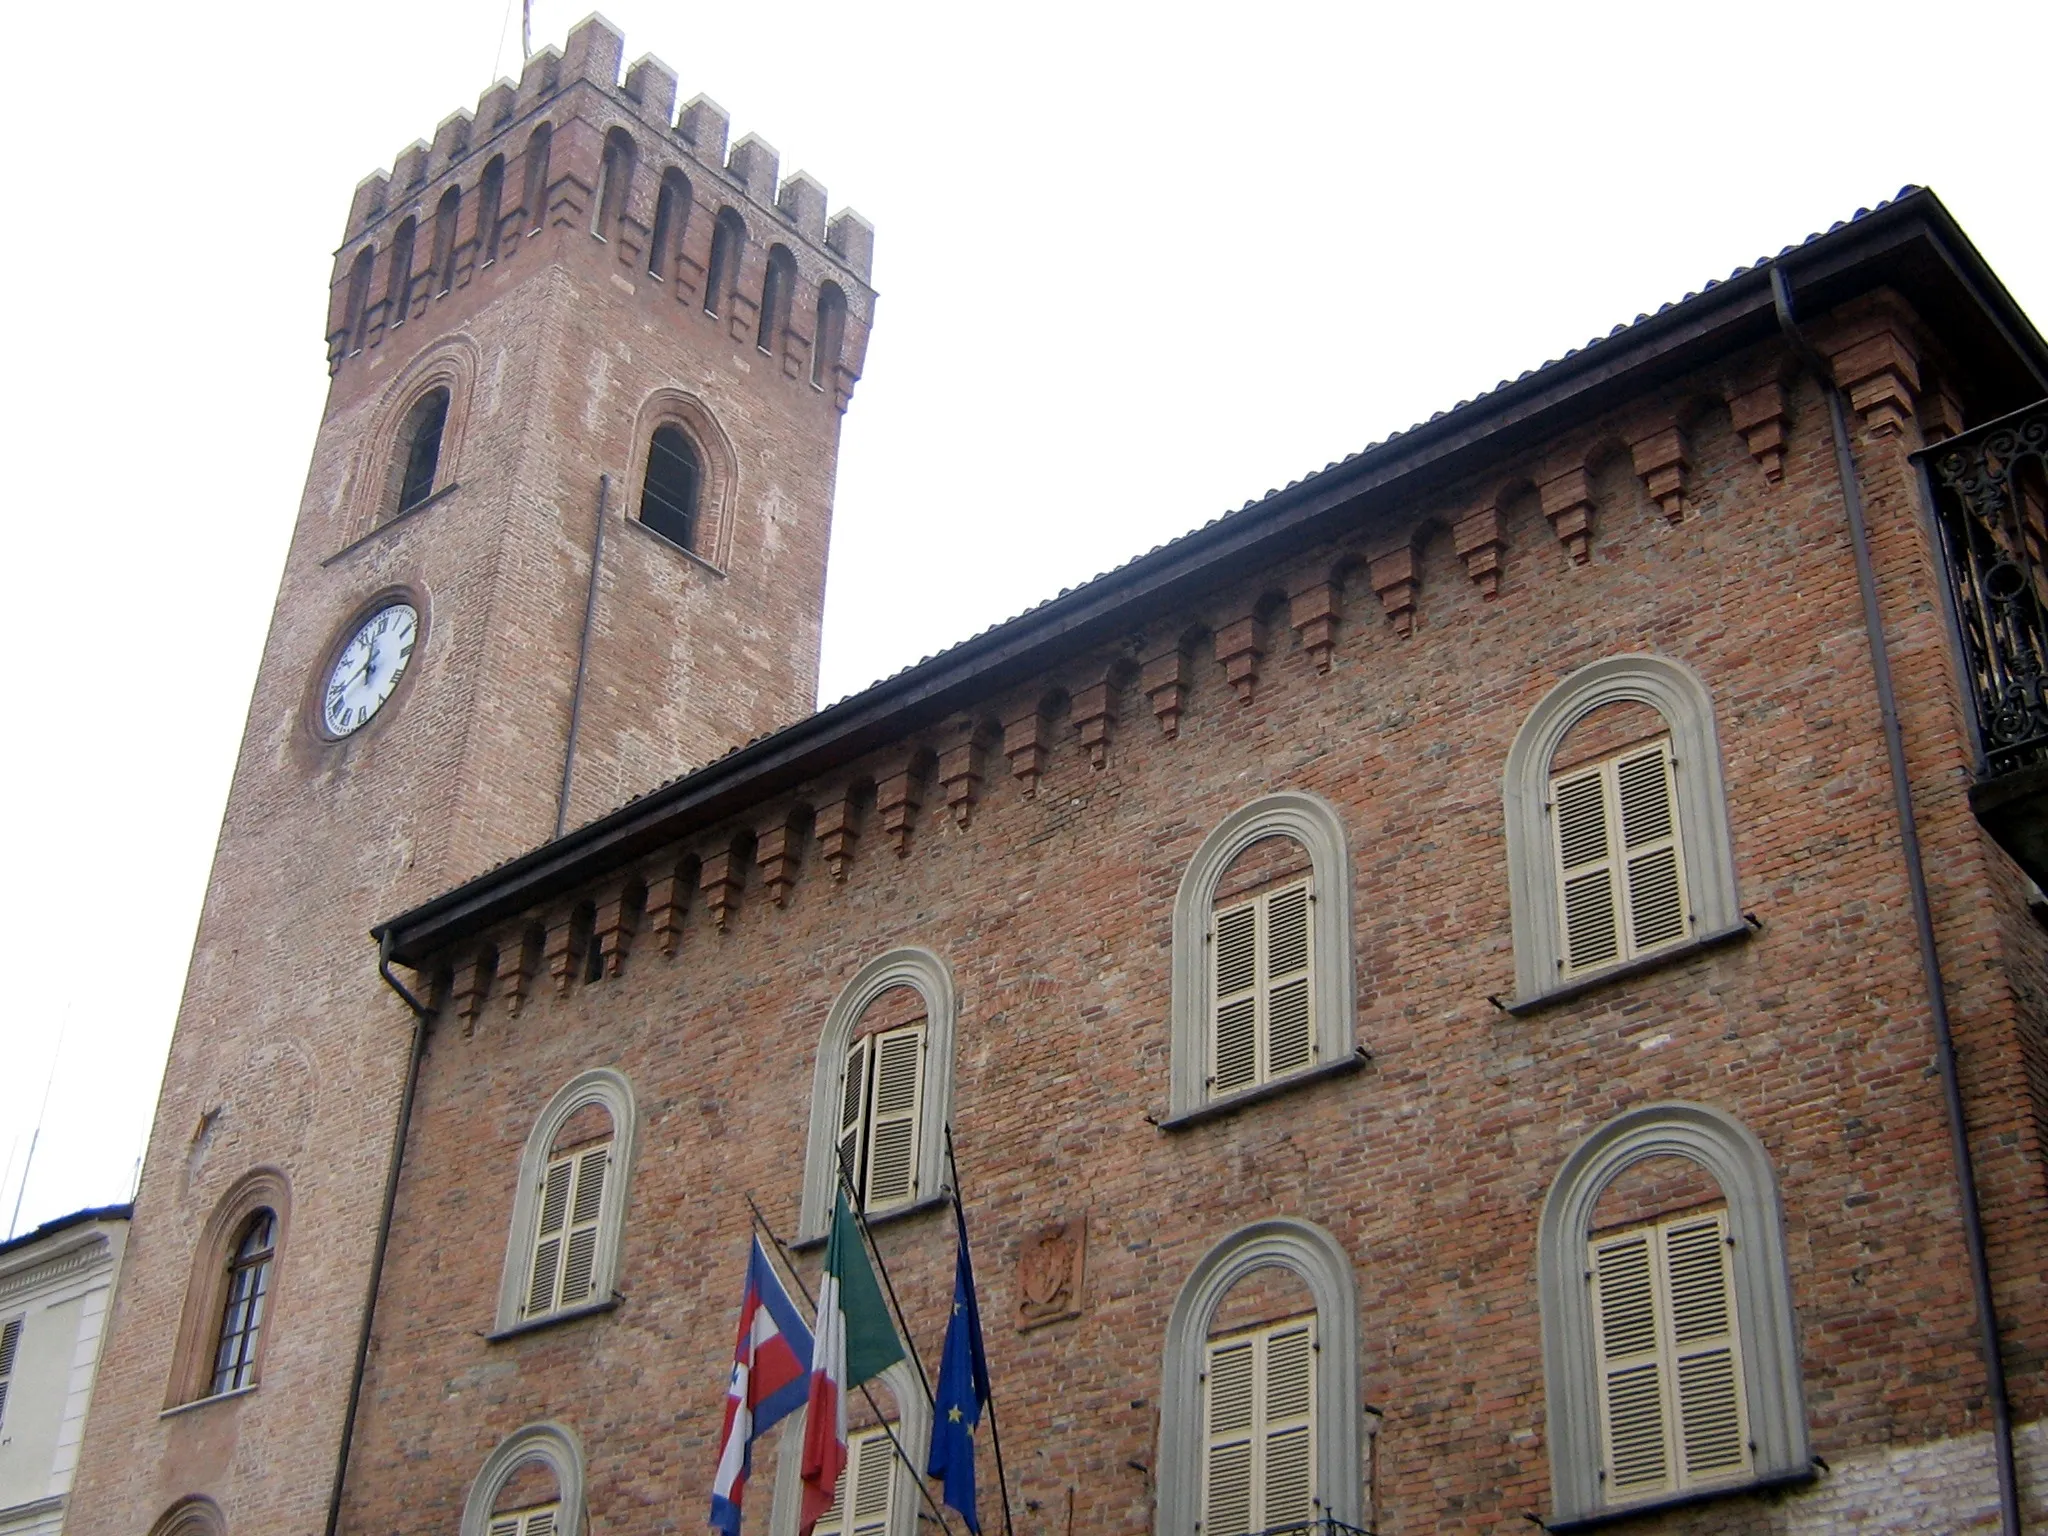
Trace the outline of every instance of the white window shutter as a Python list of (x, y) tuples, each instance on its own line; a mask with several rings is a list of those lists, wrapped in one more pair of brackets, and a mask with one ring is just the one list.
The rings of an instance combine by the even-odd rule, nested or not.
[(1673, 766), (1668, 742), (1660, 742), (1649, 750), (1623, 757), (1614, 764), (1615, 794), (1626, 872), (1629, 953), (1640, 953), (1686, 937), (1691, 925), (1684, 885)]
[(1711, 1479), (1749, 1470), (1750, 1461), (1739, 1343), (1736, 1333), (1725, 1212), (1669, 1225), (1663, 1231), (1679, 1415), (1678, 1438), (1683, 1475), (1688, 1482)]
[(1675, 791), (1675, 766), (1668, 739), (1556, 778), (1551, 785), (1563, 932), (1562, 972), (1569, 978), (1680, 941), (1692, 932)]
[(597, 1247), (611, 1150), (610, 1142), (583, 1152), (576, 1158), (577, 1171), (574, 1196), (570, 1207), (561, 1292), (557, 1307), (579, 1306), (592, 1298)]
[(917, 1195), (918, 1124), (922, 1103), (925, 1027), (920, 1023), (869, 1037), (874, 1057), (871, 1115), (866, 1132), (869, 1141), (868, 1168), (864, 1204), (871, 1211), (909, 1202)]
[(1621, 956), (1619, 925), (1615, 899), (1615, 873), (1605, 772), (1599, 768), (1555, 781), (1552, 792), (1564, 930), (1564, 969), (1567, 975), (1611, 963)]
[(862, 1189), (865, 1176), (863, 1163), (864, 1137), (869, 1089), (870, 1038), (864, 1037), (852, 1042), (849, 1048), (842, 1080), (841, 1104), (838, 1136), (835, 1144), (842, 1170), (856, 1191)]
[(1314, 1519), (1317, 1509), (1314, 1418), (1316, 1363), (1314, 1319), (1299, 1319), (1213, 1342), (1208, 1350), (1204, 1408), (1204, 1453), (1201, 1525), (1202, 1536), (1239, 1536)]
[(1258, 1079), (1257, 1023), (1258, 1001), (1257, 928), (1258, 903), (1253, 901), (1215, 914), (1212, 936), (1212, 992), (1214, 1011), (1211, 1092), (1222, 1095), (1254, 1084)]
[(1271, 1079), (1310, 1065), (1315, 1057), (1311, 958), (1311, 897), (1307, 882), (1271, 893), (1261, 901), (1264, 932), (1263, 952), (1266, 1054), (1265, 1077)]
[(854, 1491), (849, 1503), (851, 1511), (851, 1536), (883, 1536), (889, 1529), (895, 1482), (895, 1451), (889, 1432), (878, 1427), (849, 1446), (850, 1469), (854, 1477)]
[(553, 1505), (531, 1511), (526, 1515), (520, 1536), (554, 1536), (558, 1523), (558, 1506)]
[(520, 1514), (493, 1517), (488, 1526), (488, 1536), (519, 1536), (524, 1522)]
[(1594, 1245), (1592, 1265), (1601, 1390), (1600, 1411), (1607, 1499), (1619, 1501), (1673, 1488), (1667, 1384), (1657, 1316), (1655, 1272), (1657, 1259), (1654, 1230), (1643, 1229)]
[(1313, 983), (1313, 904), (1310, 882), (1303, 881), (1215, 913), (1211, 935), (1212, 1020), (1210, 1093), (1220, 1095), (1242, 1090), (1312, 1065), (1316, 1055)]
[(532, 1256), (525, 1312), (530, 1318), (554, 1310), (575, 1167), (573, 1156), (551, 1161), (545, 1169), (537, 1198)]
[(5, 1410), (24, 1322), (23, 1317), (15, 1317), (0, 1326), (0, 1423), (4, 1423)]

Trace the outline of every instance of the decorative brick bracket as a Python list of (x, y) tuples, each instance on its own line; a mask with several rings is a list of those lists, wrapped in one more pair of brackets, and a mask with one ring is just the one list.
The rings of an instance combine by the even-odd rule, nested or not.
[(1072, 709), (1073, 725), (1082, 743), (1088, 750), (1091, 766), (1098, 771), (1105, 767), (1110, 742), (1117, 722), (1118, 687), (1106, 678), (1074, 694)]
[(1549, 478), (1538, 489), (1543, 512), (1575, 565), (1589, 564), (1594, 508), (1588, 472), (1582, 464)]
[(621, 886), (596, 906), (592, 941), (598, 948), (604, 976), (612, 977), (617, 975), (631, 941), (634, 913), (629, 898), (633, 894)]
[(1498, 594), (1503, 552), (1506, 546), (1501, 516), (1496, 505), (1487, 505), (1471, 513), (1453, 525), (1454, 544), (1465, 565), (1468, 575), (1478, 587), (1483, 600), (1493, 600)]
[(831, 877), (835, 882), (844, 882), (846, 866), (850, 863), (858, 837), (858, 809), (852, 786), (842, 789), (836, 797), (818, 808), (814, 831)]
[(1046, 722), (1041, 704), (1035, 703), (1005, 723), (1002, 749), (1009, 762), (1013, 776), (1023, 783), (1025, 797), (1035, 797), (1037, 784), (1047, 762)]
[(1369, 579), (1398, 635), (1405, 638), (1412, 634), (1419, 587), (1419, 573), (1413, 544), (1404, 543), (1397, 547), (1370, 554), (1368, 562)]
[(461, 1021), (463, 1038), (470, 1038), (489, 991), (490, 973), (480, 952), (455, 968), (450, 987), (449, 1001), (455, 1016)]
[(1289, 618), (1301, 644), (1312, 660), (1318, 674), (1326, 674), (1331, 670), (1335, 641), (1336, 624), (1340, 616), (1341, 600), (1340, 588), (1334, 581), (1326, 580), (1305, 587), (1289, 598)]
[(1685, 482), (1689, 464), (1684, 437), (1675, 423), (1633, 440), (1630, 446), (1632, 464), (1650, 498), (1657, 504), (1669, 523), (1676, 525), (1683, 521), (1686, 509)]
[(1727, 399), (1734, 428), (1743, 438), (1748, 451), (1762, 469), (1768, 483), (1775, 485), (1783, 480), (1786, 432), (1790, 419), (1789, 400), (1784, 385), (1774, 378), (1751, 388), (1730, 392)]
[(778, 908), (785, 907), (797, 873), (802, 845), (802, 831), (785, 822), (771, 827), (760, 834), (756, 844), (755, 861), (762, 874), (764, 886), (773, 904)]
[(523, 929), (505, 938), (500, 947), (499, 993), (505, 1004), (508, 1017), (515, 1019), (519, 1016), (530, 993), (540, 952), (529, 931)]
[(573, 911), (563, 911), (548, 923), (546, 937), (546, 959), (549, 972), (554, 981), (558, 994), (567, 994), (574, 980), (575, 921)]
[(923, 777), (925, 762), (922, 754), (916, 754), (898, 771), (880, 780), (877, 786), (877, 805), (884, 833), (899, 858), (907, 855), (909, 839), (924, 795)]
[(1846, 309), (1841, 327), (1825, 346), (1838, 387), (1846, 394), (1874, 437), (1900, 435), (1913, 415), (1921, 381), (1918, 354), (1913, 342), (1911, 322), (1895, 296), (1879, 296), (1875, 300)]
[(744, 869), (732, 848), (726, 848), (706, 857), (701, 866), (699, 883), (715, 928), (722, 933), (727, 929), (730, 915), (738, 906), (744, 881)]
[(1143, 663), (1139, 687), (1147, 695), (1166, 739), (1176, 739), (1189, 681), (1188, 657), (1177, 646)]
[(650, 928), (664, 957), (673, 955), (679, 941), (683, 918), (687, 906), (689, 889), (680, 865), (665, 863), (647, 882), (647, 911)]
[(1224, 667), (1226, 679), (1236, 691), (1241, 704), (1249, 704), (1254, 696), (1260, 661), (1263, 655), (1260, 623), (1256, 615), (1248, 615), (1218, 630), (1214, 638), (1215, 657)]
[(938, 775), (947, 806), (957, 826), (963, 829), (970, 824), (974, 808), (980, 796), (984, 775), (984, 746), (973, 733), (972, 723), (962, 725), (963, 737), (943, 750), (939, 758)]

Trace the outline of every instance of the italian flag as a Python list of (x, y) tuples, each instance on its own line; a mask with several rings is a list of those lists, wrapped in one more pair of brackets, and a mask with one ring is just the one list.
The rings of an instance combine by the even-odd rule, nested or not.
[(801, 1466), (802, 1493), (799, 1536), (810, 1536), (817, 1521), (831, 1505), (848, 1457), (846, 1394), (906, 1357), (843, 1193), (837, 1194), (819, 1291)]

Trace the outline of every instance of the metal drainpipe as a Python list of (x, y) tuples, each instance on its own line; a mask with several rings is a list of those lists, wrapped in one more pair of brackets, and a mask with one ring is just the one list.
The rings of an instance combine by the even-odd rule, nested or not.
[(412, 1011), (415, 1023), (410, 1056), (388, 1167), (368, 1286), (353, 1363), (346, 1408), (325, 1523), (325, 1536), (337, 1536), (344, 1488), (372, 1334), (375, 1311), (391, 1229), (404, 1147), (407, 1139), (430, 1014), (425, 1005), (395, 977), (391, 969), (391, 937), (389, 932), (379, 935), (379, 971), (385, 983)]
[(1802, 363), (1813, 374), (1827, 400), (1839, 484), (1847, 513), (1909, 885), (1909, 892), (1933, 1026), (1958, 1184), (1994, 1433), (1994, 1446), (2003, 1536), (2021, 1536), (2012, 1423), (1980, 1206), (1943, 977), (1936, 941), (1869, 541), (1860, 482), (1853, 459), (1844, 403), (1831, 371), (1797, 328), (1790, 286), (1782, 267), (1774, 263), (1770, 275), (1779, 325)]
[(599, 484), (586, 601), (579, 638), (565, 753), (554, 836), (559, 839), (564, 833), (570, 800), (571, 783), (580, 723), (580, 709), (585, 686), (590, 640), (599, 593), (602, 552), (609, 483), (609, 474), (601, 474)]

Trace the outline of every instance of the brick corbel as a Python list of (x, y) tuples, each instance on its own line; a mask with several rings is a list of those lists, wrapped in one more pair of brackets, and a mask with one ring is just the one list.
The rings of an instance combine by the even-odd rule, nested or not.
[(617, 975), (630, 945), (635, 914), (629, 898), (632, 893), (622, 886), (596, 905), (593, 932), (593, 943), (597, 946), (604, 976), (612, 978)]
[(1180, 718), (1183, 712), (1189, 677), (1188, 659), (1179, 646), (1143, 662), (1139, 686), (1147, 696), (1165, 737), (1170, 740), (1177, 738)]
[(1589, 562), (1594, 510), (1589, 473), (1582, 464), (1552, 476), (1539, 487), (1539, 497), (1543, 511), (1574, 564), (1583, 565)]
[(1837, 383), (1874, 437), (1888, 437), (1902, 433), (1913, 415), (1921, 381), (1918, 352), (1913, 340), (1911, 324), (1894, 298), (1888, 303), (1881, 297), (1873, 303), (1851, 307), (1824, 346)]
[(1305, 651), (1309, 654), (1318, 674), (1326, 674), (1331, 670), (1336, 634), (1336, 626), (1341, 611), (1341, 590), (1335, 582), (1327, 579), (1307, 586), (1289, 597), (1289, 621)]
[(943, 750), (939, 759), (938, 776), (946, 804), (957, 826), (964, 829), (971, 821), (974, 807), (979, 798), (984, 777), (984, 746), (967, 727), (968, 734)]
[(899, 858), (906, 856), (913, 826), (923, 799), (923, 762), (914, 757), (898, 771), (883, 778), (877, 783), (877, 805), (884, 833)]
[(722, 933), (727, 929), (731, 913), (737, 908), (744, 882), (744, 868), (733, 849), (726, 848), (705, 857), (700, 870), (699, 887), (703, 893), (715, 928)]
[(1930, 380), (1925, 383), (1919, 402), (1919, 419), (1923, 438), (1929, 445), (1957, 435), (1964, 430), (1962, 409), (1956, 398), (1945, 386)]
[(852, 787), (848, 786), (818, 809), (814, 827), (820, 850), (832, 879), (836, 882), (844, 882), (846, 866), (850, 863), (858, 837), (858, 807)]
[(1672, 423), (1634, 439), (1629, 446), (1633, 467), (1651, 500), (1657, 504), (1669, 523), (1675, 525), (1683, 521), (1686, 509), (1685, 484), (1689, 463), (1683, 432)]
[(500, 945), (499, 993), (506, 1006), (507, 1017), (515, 1019), (519, 1016), (530, 993), (540, 955), (540, 946), (533, 942), (530, 933), (522, 931), (511, 936)]
[(1249, 704), (1253, 700), (1263, 648), (1260, 621), (1256, 615), (1248, 615), (1216, 630), (1214, 638), (1214, 654), (1224, 669), (1226, 679), (1235, 690), (1241, 704)]
[(1113, 681), (1106, 679), (1078, 691), (1072, 698), (1072, 715), (1074, 728), (1083, 746), (1087, 749), (1092, 767), (1099, 771), (1106, 766), (1108, 750), (1118, 719), (1118, 687)]
[(1412, 545), (1405, 543), (1397, 547), (1383, 550), (1370, 556), (1368, 563), (1369, 580), (1397, 634), (1404, 638), (1412, 634), (1419, 584), (1419, 574), (1415, 551)]
[(777, 908), (785, 908), (798, 871), (802, 842), (801, 830), (785, 822), (771, 827), (760, 834), (756, 844), (755, 863), (762, 873), (763, 883), (771, 901)]
[(575, 978), (574, 930), (575, 924), (573, 911), (565, 910), (556, 915), (547, 926), (545, 948), (547, 967), (559, 994), (567, 994)]
[(1761, 468), (1768, 483), (1775, 485), (1781, 482), (1784, 469), (1786, 433), (1790, 420), (1789, 398), (1782, 383), (1774, 378), (1749, 388), (1729, 390), (1727, 401), (1733, 426), (1742, 437), (1750, 454)]
[(479, 952), (455, 968), (450, 983), (449, 1001), (454, 1015), (461, 1023), (463, 1038), (472, 1037), (476, 1020), (480, 1014), (490, 989), (490, 972)]
[(664, 957), (673, 955), (678, 943), (689, 896), (689, 886), (680, 865), (666, 863), (647, 880), (647, 914), (650, 928)]
[(1493, 600), (1498, 594), (1502, 555), (1506, 545), (1501, 517), (1497, 507), (1490, 504), (1472, 512), (1452, 525), (1454, 543), (1469, 576), (1478, 587), (1483, 600)]
[(1002, 749), (1009, 762), (1013, 776), (1023, 783), (1026, 798), (1035, 797), (1037, 783), (1044, 770), (1048, 754), (1047, 726), (1041, 705), (1035, 704), (1005, 722)]

